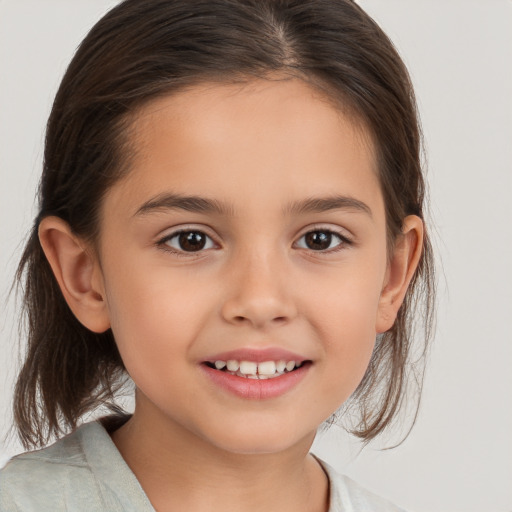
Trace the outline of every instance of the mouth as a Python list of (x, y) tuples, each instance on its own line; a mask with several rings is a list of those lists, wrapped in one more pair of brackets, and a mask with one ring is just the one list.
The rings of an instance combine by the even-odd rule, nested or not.
[(312, 364), (309, 360), (300, 361), (292, 360), (271, 360), (258, 362), (248, 360), (244, 360), (226, 359), (228, 360), (205, 361), (203, 364), (209, 368), (233, 376), (255, 380), (265, 380), (278, 378), (294, 372), (305, 365)]
[(276, 399), (293, 392), (308, 375), (313, 365), (313, 361), (298, 354), (279, 347), (269, 347), (262, 349), (255, 349), (249, 347), (220, 353), (212, 354), (201, 362), (200, 367), (214, 389), (218, 389), (243, 399), (258, 400)]

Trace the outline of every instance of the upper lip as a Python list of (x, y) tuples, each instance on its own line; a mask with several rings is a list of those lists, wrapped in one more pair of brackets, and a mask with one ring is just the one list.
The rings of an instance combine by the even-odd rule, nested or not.
[(302, 362), (308, 360), (308, 359), (296, 353), (281, 348), (273, 347), (269, 347), (271, 348), (259, 349), (243, 348), (224, 352), (213, 355), (203, 360), (203, 362), (208, 362), (213, 363), (216, 361), (226, 361), (230, 360), (258, 362), (273, 361), (291, 361)]

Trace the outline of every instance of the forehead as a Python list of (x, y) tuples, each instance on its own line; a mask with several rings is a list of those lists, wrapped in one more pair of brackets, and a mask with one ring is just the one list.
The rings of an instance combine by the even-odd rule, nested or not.
[(269, 204), (278, 192), (292, 200), (297, 196), (324, 196), (340, 193), (365, 193), (379, 189), (372, 141), (362, 123), (345, 112), (317, 90), (299, 79), (282, 80), (257, 80), (242, 84), (204, 84), (152, 101), (138, 112), (131, 124), (131, 146), (135, 153), (129, 174), (120, 184), (126, 194), (142, 197), (168, 190), (183, 194), (224, 196), (229, 202), (243, 197), (245, 207), (252, 202), (261, 205)]

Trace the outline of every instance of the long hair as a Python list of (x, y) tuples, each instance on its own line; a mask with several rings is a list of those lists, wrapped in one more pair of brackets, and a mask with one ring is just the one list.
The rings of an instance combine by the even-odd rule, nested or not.
[[(378, 175), (385, 203), (389, 245), (401, 231), (403, 218), (411, 214), (424, 218), (425, 188), (421, 165), (421, 134), (410, 76), (393, 45), (376, 23), (352, 0), (125, 0), (104, 16), (83, 40), (68, 68), (57, 93), (47, 127), (43, 170), (39, 191), (39, 211), (18, 268), (17, 279), (22, 283), (28, 336), (26, 357), (15, 388), (14, 415), (20, 438), (26, 447), (42, 445), (52, 436), (62, 434), (75, 427), (82, 416), (100, 405), (113, 404), (125, 371), (111, 331), (96, 335), (81, 325), (68, 308), (37, 238), (40, 220), (54, 214), (67, 222), (75, 234), (92, 241), (97, 238), (100, 205), (109, 188), (128, 172), (130, 157), (130, 120), (136, 111), (153, 99), (200, 83), (248, 81), (278, 72), (301, 78), (320, 90), (362, 122), (373, 138), (378, 160)], [(422, 364), (431, 333), (434, 292), (434, 270), (431, 246), (425, 229), (421, 259), (393, 328), (378, 338), (366, 375), (348, 403), (358, 413), (352, 432), (367, 442), (392, 422), (403, 403), (409, 375), (414, 370), (413, 378), (421, 390)], [(422, 322), (420, 358), (411, 358), (414, 318)]]

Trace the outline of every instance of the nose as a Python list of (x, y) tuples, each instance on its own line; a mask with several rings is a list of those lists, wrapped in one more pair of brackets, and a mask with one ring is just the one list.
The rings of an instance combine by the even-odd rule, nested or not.
[(239, 259), (235, 264), (230, 266), (227, 290), (229, 290), (223, 303), (221, 313), (226, 322), (237, 325), (245, 324), (260, 329), (285, 324), (297, 316), (297, 308), (293, 297), (290, 267), (290, 262), (280, 261), (277, 256), (252, 254), (248, 257)]

